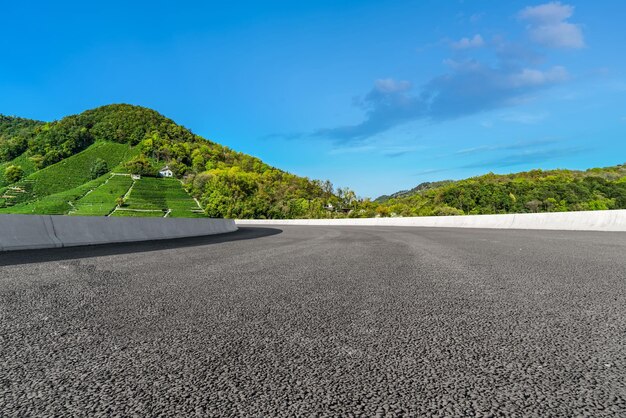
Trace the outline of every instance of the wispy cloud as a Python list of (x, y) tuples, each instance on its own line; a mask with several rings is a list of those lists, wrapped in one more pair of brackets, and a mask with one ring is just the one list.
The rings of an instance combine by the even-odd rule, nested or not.
[[(340, 144), (360, 142), (405, 123), (422, 120), (438, 122), (502, 108), (514, 106), (529, 101), (536, 93), (571, 79), (567, 69), (558, 65), (549, 66), (540, 65), (543, 57), (526, 46), (496, 37), (488, 43), (478, 34), (449, 44), (455, 49), (471, 50), (479, 46), (488, 46), (496, 59), (482, 60), (469, 58), (444, 60), (447, 70), (444, 74), (435, 77), (418, 88), (414, 88), (410, 81), (387, 78), (377, 80), (371, 90), (355, 104), (364, 110), (364, 118), (360, 123), (317, 130), (313, 135), (328, 138)], [(519, 14), (520, 19), (530, 22), (528, 29), (531, 33), (546, 26), (576, 26), (566, 21), (573, 12), (573, 7), (557, 3), (523, 9)], [(507, 121), (522, 123), (536, 123), (541, 119), (510, 114)], [(574, 47), (574, 40), (540, 38), (557, 45)]]
[(504, 114), (500, 116), (500, 120), (507, 122), (512, 122), (527, 125), (531, 125), (539, 123), (543, 121), (548, 117), (548, 113), (545, 112), (536, 114), (527, 113), (519, 112), (514, 112), (510, 113)]
[(362, 99), (358, 101), (358, 105), (366, 111), (366, 119), (359, 124), (319, 130), (315, 135), (328, 137), (340, 143), (359, 141), (385, 131), (399, 124), (422, 117), (426, 114), (426, 104), (422, 99), (412, 96), (409, 92), (411, 85), (408, 81), (397, 81), (389, 79), (376, 81), (373, 89)]
[[(463, 156), (469, 158), (475, 154), (497, 153), (501, 151), (509, 151), (503, 155), (495, 156), (485, 159), (461, 165), (444, 168), (432, 169), (425, 169), (415, 173), (416, 176), (420, 176), (458, 170), (473, 169), (494, 169), (524, 165), (534, 166), (537, 164), (563, 157), (579, 154), (588, 150), (587, 148), (579, 147), (561, 147), (555, 146), (559, 141), (552, 139), (543, 139), (545, 140), (525, 141), (521, 141), (513, 144), (505, 145), (485, 145), (459, 150), (452, 155)], [(554, 145), (551, 147), (546, 147), (546, 145)]]
[[(327, 137), (341, 143), (360, 141), (385, 131), (402, 123), (423, 119), (438, 121), (456, 118), (498, 108), (510, 106), (520, 103), (531, 93), (560, 83), (568, 79), (568, 72), (562, 67), (554, 67), (544, 70), (527, 68), (493, 67), (478, 61), (471, 60), (463, 62), (447, 61), (451, 71), (428, 82), (418, 94), (412, 94), (409, 83), (405, 81), (398, 81), (393, 85), (402, 85), (404, 88), (381, 88), (378, 81), (374, 87), (358, 104), (365, 110), (365, 119), (359, 124), (319, 130), (314, 135)], [(387, 78), (384, 84), (391, 83)]]
[(486, 13), (482, 12), (474, 13), (470, 15), (468, 15), (462, 12), (461, 12), (456, 15), (456, 19), (457, 18), (459, 23), (465, 23), (476, 24), (480, 22), (486, 14)]
[(582, 153), (586, 149), (578, 147), (571, 147), (569, 148), (557, 148), (523, 151), (525, 152), (514, 153), (491, 159), (468, 164), (461, 167), (465, 169), (474, 168), (499, 168), (516, 166), (521, 165), (528, 165), (541, 163), (558, 158)]
[(431, 80), (425, 87), (420, 97), (426, 97), (428, 108), (428, 116), (436, 120), (455, 118), (497, 108), (510, 106), (520, 103), (531, 93), (557, 84), (567, 80), (568, 74), (564, 68), (557, 66), (544, 70), (529, 68), (513, 68), (509, 66), (493, 66), (474, 60), (460, 62), (449, 61), (451, 72)]
[(262, 140), (272, 140), (276, 139), (291, 140), (295, 140), (300, 139), (306, 136), (306, 134), (300, 132), (300, 133), (296, 132), (292, 132), (290, 133), (273, 133), (265, 135), (260, 138)]
[(476, 34), (471, 38), (465, 37), (457, 41), (451, 43), (451, 47), (458, 50), (475, 48), (479, 48), (485, 46), (485, 42), (480, 34)]
[(440, 168), (438, 169), (426, 169), (418, 171), (414, 173), (412, 173), (416, 176), (421, 176), (426, 175), (439, 173), (444, 172), (451, 171), (454, 169), (448, 168)]
[(562, 4), (557, 1), (523, 9), (517, 16), (522, 20), (528, 22), (527, 30), (531, 40), (537, 43), (548, 47), (559, 48), (581, 48), (585, 46), (583, 34), (580, 25), (568, 22), (568, 19), (573, 15), (574, 7), (569, 5)]
[(545, 139), (541, 140), (525, 141), (521, 141), (511, 144), (499, 144), (483, 145), (475, 147), (467, 148), (456, 151), (455, 154), (460, 155), (464, 155), (488, 152), (489, 151), (512, 150), (526, 150), (538, 147), (557, 143), (559, 141), (552, 139)]
[(387, 146), (381, 146), (372, 144), (371, 144), (357, 146), (338, 147), (331, 150), (329, 154), (333, 155), (356, 154), (360, 154), (371, 153), (381, 155), (385, 157), (394, 158), (413, 153), (428, 148), (425, 146), (395, 146), (391, 145)]

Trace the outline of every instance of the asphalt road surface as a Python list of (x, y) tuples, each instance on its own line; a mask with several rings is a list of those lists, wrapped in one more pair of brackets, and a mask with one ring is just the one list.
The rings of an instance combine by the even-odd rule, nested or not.
[(467, 416), (626, 416), (626, 233), (614, 233), (365, 227), (291, 227), (245, 228), (231, 235), (160, 242), (0, 254), (0, 416)]

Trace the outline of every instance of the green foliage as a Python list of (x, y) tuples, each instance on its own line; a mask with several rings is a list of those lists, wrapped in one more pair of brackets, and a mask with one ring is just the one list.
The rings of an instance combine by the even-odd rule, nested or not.
[(105, 174), (110, 171), (109, 170), (108, 165), (106, 161), (100, 158), (97, 158), (94, 162), (90, 170), (91, 178), (94, 179), (101, 176)]
[(276, 169), (267, 168), (261, 173), (253, 171), (245, 171), (239, 166), (215, 169), (196, 175), (190, 182), (192, 193), (198, 197), (207, 214), (211, 217), (246, 218), (291, 218), (324, 217), (326, 214), (323, 207), (329, 200), (340, 200), (330, 192), (326, 193), (319, 182), (312, 182), (305, 178), (295, 176)]
[[(167, 216), (178, 217), (195, 217), (199, 209), (196, 203), (183, 188), (181, 181), (170, 178), (153, 178), (145, 177), (135, 181), (130, 193), (124, 204), (124, 210), (116, 210), (115, 216), (142, 216), (135, 213), (137, 212), (146, 211), (144, 216), (163, 216), (168, 211), (172, 212)], [(205, 216), (202, 212), (199, 216)]]
[(4, 171), (4, 177), (8, 183), (14, 183), (21, 179), (24, 175), (24, 171), (21, 166), (17, 165), (9, 165)]
[(91, 170), (97, 160), (103, 160), (108, 167), (115, 167), (130, 155), (132, 155), (132, 149), (127, 145), (108, 142), (97, 142), (86, 150), (77, 154), (58, 163), (36, 172), (27, 178), (34, 183), (33, 194), (34, 197), (40, 197), (56, 193), (79, 186), (87, 182), (92, 179), (92, 175)]
[(621, 209), (626, 208), (626, 184), (623, 180), (626, 173), (626, 165), (591, 169), (586, 171), (558, 170), (546, 171), (538, 170), (506, 175), (489, 174), (469, 179), (446, 183), (437, 187), (422, 189), (411, 194), (403, 193), (398, 197), (385, 200), (384, 204), (402, 216), (454, 214), (480, 214), (554, 212), (567, 211)]
[(155, 176), (157, 170), (153, 166), (151, 162), (144, 154), (141, 154), (124, 163), (124, 169), (129, 173), (134, 174), (138, 174), (144, 176)]
[(0, 163), (12, 160), (24, 153), (28, 147), (29, 140), (33, 138), (35, 128), (43, 124), (42, 122), (27, 119), (0, 115)]
[(376, 208), (376, 215), (380, 217), (389, 217), (391, 212), (389, 207), (388, 206), (380, 205), (377, 207)]
[[(6, 141), (0, 143), (0, 150), (12, 156), (17, 152), (27, 157), (35, 172), (17, 184), (24, 190), (17, 196), (11, 195), (11, 204), (15, 206), (76, 187), (105, 171), (103, 164), (94, 160), (80, 157), (84, 153), (90, 153), (100, 143), (114, 144), (132, 150), (113, 160), (102, 155), (96, 156), (105, 161), (109, 169), (123, 162), (121, 169), (127, 173), (154, 176), (158, 168), (168, 165), (178, 178), (183, 179), (185, 190), (177, 183), (177, 190), (187, 191), (200, 200), (211, 216), (275, 218), (282, 217), (319, 217), (336, 216), (323, 207), (332, 202), (335, 207), (348, 206), (356, 207), (354, 196), (337, 198), (332, 191), (332, 185), (301, 178), (271, 167), (258, 159), (204, 139), (151, 109), (121, 104), (100, 107), (50, 123), (29, 122), (15, 148)], [(128, 202), (129, 207), (137, 204), (171, 210), (169, 217), (191, 214), (189, 207), (176, 204), (166, 200), (158, 193), (147, 194), (143, 199), (141, 188)], [(19, 123), (11, 118), (11, 127)], [(344, 216), (345, 212), (337, 212), (337, 216)]]
[(74, 202), (82, 197), (91, 190), (93, 190), (106, 181), (107, 177), (103, 176), (99, 178), (83, 184), (77, 187), (36, 199), (24, 202), (18, 202), (15, 205), (4, 208), (0, 207), (0, 213), (31, 214), (38, 214), (59, 215), (68, 214), (73, 208), (70, 202)]
[(23, 178), (33, 173), (36, 169), (35, 165), (31, 159), (24, 154), (23, 154), (10, 161), (0, 164), (0, 188), (5, 186), (10, 183), (4, 176), (5, 171), (9, 166), (13, 165), (21, 167), (23, 171)]
[(0, 122), (0, 161), (6, 161), (14, 158), (26, 151), (37, 160), (40, 168), (49, 166), (82, 151), (97, 141), (109, 141), (131, 145), (136, 145), (146, 138), (155, 135), (168, 141), (179, 142), (191, 142), (200, 140), (193, 133), (152, 110), (136, 106), (117, 104), (97, 108), (50, 123), (44, 123), (16, 118), (1, 117)]
[(107, 179), (107, 181), (78, 200), (73, 204), (74, 209), (69, 213), (73, 215), (89, 215), (102, 216), (107, 215), (112, 212), (119, 203), (120, 199), (123, 203), (123, 197), (133, 183), (130, 176), (114, 175)]
[(91, 168), (97, 159), (102, 159), (110, 166), (115, 166), (128, 157), (133, 155), (133, 151), (128, 145), (104, 142), (97, 142), (86, 150), (49, 167), (36, 171), (32, 174), (11, 185), (7, 192), (2, 194), (5, 198), (0, 198), (0, 207), (17, 205), (40, 200), (46, 196), (55, 194), (81, 186), (91, 180)]

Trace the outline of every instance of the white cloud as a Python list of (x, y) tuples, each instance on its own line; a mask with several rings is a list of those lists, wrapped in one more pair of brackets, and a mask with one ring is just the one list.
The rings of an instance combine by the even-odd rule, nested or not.
[(405, 91), (409, 90), (412, 86), (410, 82), (405, 80), (396, 80), (392, 78), (388, 78), (386, 79), (379, 79), (375, 81), (375, 89), (382, 93), (392, 93)]
[(548, 84), (552, 84), (566, 81), (569, 77), (569, 75), (565, 68), (561, 66), (556, 66), (547, 71), (543, 71), (535, 69), (531, 69), (525, 68), (518, 72), (509, 75), (507, 81), (511, 87), (517, 88), (522, 87), (536, 87)]
[(560, 23), (549, 25), (543, 25), (535, 27), (530, 30), (531, 39), (535, 42), (544, 45), (557, 48), (581, 48), (585, 46), (582, 32), (579, 26), (577, 25), (565, 22), (560, 22)]
[(427, 149), (429, 147), (421, 146), (407, 146), (395, 145), (383, 146), (376, 144), (369, 144), (369, 145), (342, 147), (337, 147), (329, 151), (330, 156), (331, 155), (358, 154), (369, 153), (382, 155), (386, 157), (397, 157), (421, 150)]
[(527, 30), (531, 40), (537, 43), (548, 47), (559, 48), (581, 48), (585, 46), (583, 34), (580, 25), (571, 23), (567, 21), (573, 14), (574, 10), (573, 6), (562, 4), (558, 1), (532, 7), (530, 5), (517, 14), (519, 18), (528, 22)]
[(516, 112), (505, 114), (500, 116), (500, 119), (507, 122), (511, 122), (518, 123), (526, 125), (531, 125), (536, 124), (543, 121), (548, 117), (547, 113), (532, 114), (528, 113)]
[(453, 49), (462, 49), (479, 48), (485, 45), (485, 43), (480, 33), (473, 36), (475, 37), (469, 38), (465, 37), (456, 42), (452, 42), (451, 45)]
[(569, 18), (573, 15), (574, 7), (568, 5), (564, 5), (557, 1), (537, 6), (528, 6), (519, 13), (520, 18), (542, 23), (550, 24), (551, 23), (558, 23)]

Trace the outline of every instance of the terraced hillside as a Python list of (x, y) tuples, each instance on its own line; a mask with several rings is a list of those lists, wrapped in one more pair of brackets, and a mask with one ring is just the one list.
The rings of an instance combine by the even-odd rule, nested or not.
[[(237, 152), (196, 135), (153, 110), (131, 105), (121, 104), (104, 106), (48, 123), (0, 115), (0, 213), (57, 214), (104, 216), (241, 217), (296, 217), (325, 215), (324, 206), (333, 196), (332, 187), (270, 167), (259, 159)], [(174, 179), (157, 178), (158, 170), (167, 164), (174, 174)], [(132, 179), (131, 175), (141, 175), (139, 180)]]
[[(137, 155), (138, 150), (130, 145), (104, 141), (98, 141), (83, 151), (57, 163), (33, 172), (21, 180), (0, 189), (0, 213), (76, 215), (89, 216), (154, 216), (191, 217), (206, 216), (198, 204), (184, 189), (182, 183), (176, 179), (143, 177), (134, 181), (124, 164)], [(92, 179), (91, 169), (98, 161), (102, 161), (113, 170)], [(3, 165), (4, 166), (19, 164), (35, 166), (27, 157), (23, 155)]]
[(178, 180), (169, 178), (143, 178), (134, 182), (123, 205), (117, 207), (112, 216), (155, 216), (188, 217), (204, 216), (204, 213), (196, 201), (187, 194)]

